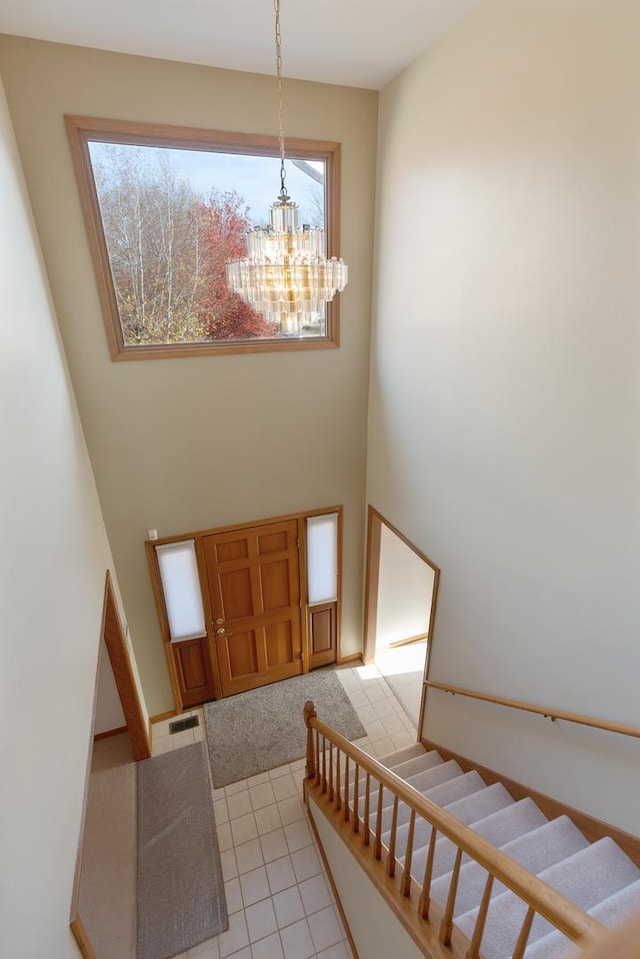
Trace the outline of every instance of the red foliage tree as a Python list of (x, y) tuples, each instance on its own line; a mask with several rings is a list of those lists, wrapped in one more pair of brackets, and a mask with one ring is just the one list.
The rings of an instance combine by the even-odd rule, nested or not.
[(197, 211), (203, 258), (206, 264), (207, 281), (199, 299), (199, 318), (210, 338), (217, 340), (228, 340), (275, 336), (278, 332), (277, 327), (251, 308), (239, 295), (228, 288), (226, 277), (226, 261), (244, 258), (247, 254), (246, 233), (250, 226), (247, 207), (242, 197), (234, 191), (222, 192), (213, 191), (208, 201), (198, 201)]

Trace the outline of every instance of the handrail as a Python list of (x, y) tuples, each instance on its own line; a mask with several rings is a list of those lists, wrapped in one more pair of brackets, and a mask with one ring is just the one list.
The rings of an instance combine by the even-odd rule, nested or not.
[[(305, 705), (305, 722), (308, 732), (308, 742), (313, 750), (312, 729), (354, 760), (359, 767), (392, 792), (395, 797), (428, 822), (512, 891), (521, 899), (573, 941), (589, 940), (601, 933), (604, 927), (598, 922), (503, 852), (419, 792), (387, 768), (318, 719), (312, 702)], [(313, 779), (316, 775), (316, 756), (307, 754), (307, 779)]]
[(475, 699), (505, 706), (537, 714), (553, 720), (561, 719), (574, 723), (588, 726), (633, 737), (640, 738), (640, 727), (633, 726), (555, 709), (548, 707), (539, 706), (499, 697), (425, 679), (424, 686)]

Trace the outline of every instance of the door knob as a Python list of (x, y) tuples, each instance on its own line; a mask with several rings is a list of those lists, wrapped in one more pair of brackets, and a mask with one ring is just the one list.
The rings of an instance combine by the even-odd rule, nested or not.
[(216, 630), (216, 635), (217, 635), (221, 636), (226, 634), (226, 633), (225, 629), (221, 627)]

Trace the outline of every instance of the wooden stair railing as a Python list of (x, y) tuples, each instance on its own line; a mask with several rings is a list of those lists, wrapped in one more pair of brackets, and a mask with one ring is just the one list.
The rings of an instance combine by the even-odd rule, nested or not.
[[(581, 945), (588, 944), (604, 931), (605, 927), (474, 831), (460, 822), (377, 761), (318, 719), (314, 704), (308, 701), (304, 708), (304, 719), (307, 730), (307, 747), (305, 793), (312, 793), (316, 801), (334, 821), (339, 817), (348, 831), (349, 840), (361, 853), (366, 850), (378, 867), (379, 874), (393, 879), (397, 865), (395, 855), (398, 806), (402, 801), (410, 810), (409, 830), (403, 874), (397, 886), (398, 895), (412, 902), (419, 918), (429, 925), (431, 912), (438, 912), (438, 937), (442, 956), (451, 947), (457, 887), (463, 856), (467, 855), (487, 871), (488, 877), (471, 940), (466, 945), (465, 959), (480, 959), (483, 932), (489, 908), (493, 882), (500, 881), (528, 906), (511, 959), (522, 959), (535, 914), (541, 915), (569, 939)], [(440, 834), (458, 846), (447, 901), (443, 911), (431, 909), (430, 892), (436, 840)], [(419, 885), (411, 875), (414, 827), (418, 816), (432, 826), (423, 882)], [(382, 844), (382, 810), (385, 789), (393, 795), (392, 820), (388, 850)], [(375, 827), (372, 834), (369, 811), (372, 779), (377, 783), (378, 799)], [(364, 795), (360, 797), (359, 786), (361, 771), (365, 776)], [(390, 885), (386, 882), (381, 885), (388, 893)], [(354, 784), (350, 795), (350, 782)]]

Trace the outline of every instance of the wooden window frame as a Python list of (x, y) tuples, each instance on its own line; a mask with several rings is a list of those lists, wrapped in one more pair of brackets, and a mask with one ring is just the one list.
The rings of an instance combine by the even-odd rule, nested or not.
[[(65, 120), (97, 284), (111, 358), (115, 361), (141, 360), (243, 353), (329, 349), (339, 347), (339, 293), (327, 307), (325, 336), (294, 339), (255, 339), (131, 346), (125, 344), (111, 274), (111, 270), (88, 145), (90, 141), (118, 144), (161, 147), (262, 156), (279, 156), (278, 137), (208, 130), (197, 128), (66, 115)], [(325, 166), (325, 223), (326, 257), (339, 256), (340, 242), (340, 144), (332, 141), (286, 138), (286, 157), (324, 160)], [(274, 199), (278, 184), (274, 182)]]
[[(341, 655), (342, 588), (343, 570), (343, 505), (306, 510), (302, 512), (232, 524), (227, 526), (202, 530), (149, 540), (144, 543), (162, 639), (174, 701), (176, 714), (189, 707), (183, 704), (178, 674), (173, 652), (167, 612), (156, 550), (157, 546), (189, 540), (195, 540), (196, 557), (208, 639), (212, 641), (214, 627), (208, 589), (203, 540), (205, 536), (296, 520), (298, 529), (298, 560), (300, 587), (302, 654), (303, 675), (320, 663), (312, 664), (311, 635), (311, 612), (315, 607), (309, 605), (307, 581), (307, 548), (306, 521), (308, 517), (336, 513), (338, 517), (337, 588), (336, 611), (336, 665), (344, 661)], [(212, 680), (216, 700), (222, 698), (222, 687), (214, 665)]]

